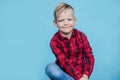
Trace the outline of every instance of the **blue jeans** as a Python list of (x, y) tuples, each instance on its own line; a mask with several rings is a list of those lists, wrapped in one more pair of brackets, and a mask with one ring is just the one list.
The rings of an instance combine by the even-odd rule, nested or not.
[(74, 80), (74, 79), (62, 70), (57, 64), (53, 63), (50, 64), (49, 63), (45, 69), (45, 71), (48, 76), (51, 80)]

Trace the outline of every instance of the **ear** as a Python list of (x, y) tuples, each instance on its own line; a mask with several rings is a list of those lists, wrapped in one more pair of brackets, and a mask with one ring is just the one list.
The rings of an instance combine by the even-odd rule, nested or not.
[(55, 19), (53, 22), (53, 23), (57, 28), (57, 23)]

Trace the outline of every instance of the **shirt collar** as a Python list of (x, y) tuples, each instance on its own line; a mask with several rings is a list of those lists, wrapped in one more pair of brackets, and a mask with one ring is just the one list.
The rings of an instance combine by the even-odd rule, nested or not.
[[(67, 39), (67, 38), (61, 35), (59, 31), (58, 32), (58, 39), (63, 40)], [(75, 36), (75, 33), (76, 29), (73, 29), (71, 38)]]

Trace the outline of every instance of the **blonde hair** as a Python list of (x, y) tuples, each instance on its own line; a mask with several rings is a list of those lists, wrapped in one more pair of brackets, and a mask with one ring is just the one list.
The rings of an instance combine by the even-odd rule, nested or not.
[(55, 14), (60, 13), (63, 11), (67, 9), (72, 9), (74, 13), (74, 10), (71, 5), (67, 4), (63, 2), (62, 2), (60, 3), (56, 6), (56, 7), (54, 11), (54, 18), (56, 22), (57, 18), (57, 15)]

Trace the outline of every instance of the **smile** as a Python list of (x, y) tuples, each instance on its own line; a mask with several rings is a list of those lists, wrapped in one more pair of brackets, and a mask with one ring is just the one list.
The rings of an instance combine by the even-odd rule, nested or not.
[(71, 28), (73, 26), (69, 26), (67, 27), (61, 27), (64, 28)]

